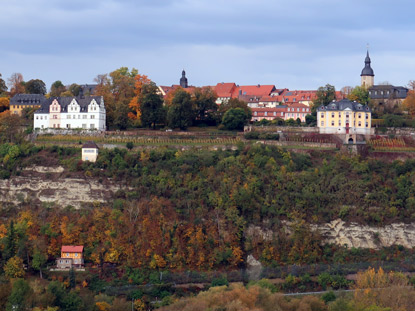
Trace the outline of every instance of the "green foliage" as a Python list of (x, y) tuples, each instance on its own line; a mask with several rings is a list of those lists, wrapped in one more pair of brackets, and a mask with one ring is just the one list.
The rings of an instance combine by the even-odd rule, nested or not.
[(362, 105), (366, 105), (369, 104), (370, 98), (368, 89), (365, 88), (360, 86), (356, 86), (348, 96), (348, 99), (352, 101), (356, 101), (362, 104)]
[(170, 107), (169, 107), (167, 115), (168, 126), (173, 129), (175, 128), (179, 128), (183, 130), (187, 129), (192, 123), (194, 116), (194, 107), (189, 93), (183, 90), (178, 90), (175, 94)]
[(243, 109), (241, 108), (231, 108), (225, 113), (222, 119), (222, 123), (227, 130), (242, 130), (244, 126), (247, 122), (249, 119), (247, 115)]
[(27, 310), (28, 303), (27, 299), (31, 289), (27, 281), (26, 281), (22, 279), (18, 279), (14, 282), (13, 287), (6, 306), (6, 311), (23, 311)]
[(405, 125), (405, 121), (403, 117), (403, 116), (391, 114), (385, 114), (383, 117), (384, 121), (384, 125), (387, 127), (402, 127)]
[(142, 125), (146, 127), (153, 127), (155, 130), (156, 124), (160, 124), (165, 122), (166, 115), (166, 111), (163, 106), (163, 98), (159, 95), (157, 86), (153, 83), (143, 85), (139, 100), (140, 104), (141, 118)]
[(46, 87), (45, 83), (41, 80), (37, 79), (32, 79), (25, 83), (25, 90), (27, 94), (38, 94), (45, 95), (46, 93)]
[(322, 105), (326, 106), (334, 100), (336, 99), (335, 88), (333, 85), (327, 84), (324, 86), (319, 87), (316, 94), (316, 98), (313, 102), (312, 111), (315, 112), (317, 108), (321, 106)]
[(228, 286), (229, 284), (228, 280), (227, 280), (226, 276), (223, 275), (223, 276), (216, 278), (213, 279), (211, 283), (211, 287), (222, 286)]
[(330, 291), (322, 295), (322, 299), (326, 304), (328, 303), (336, 300), (336, 297), (333, 291)]

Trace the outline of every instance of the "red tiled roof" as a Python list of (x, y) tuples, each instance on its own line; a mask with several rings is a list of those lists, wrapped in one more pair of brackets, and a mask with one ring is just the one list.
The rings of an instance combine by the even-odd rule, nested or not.
[(70, 253), (82, 253), (83, 251), (84, 246), (62, 246), (61, 252)]
[(221, 82), (223, 83), (219, 83), (213, 88), (216, 93), (218, 97), (229, 97), (231, 98), (236, 88), (236, 84), (234, 83), (225, 83)]
[(260, 100), (260, 102), (281, 102), (282, 100), (282, 96), (278, 95), (274, 95), (276, 96), (262, 96)]
[(237, 91), (239, 94), (239, 90), (241, 90), (242, 95), (247, 95), (260, 96), (260, 97), (264, 96), (268, 96), (275, 90), (275, 86), (273, 85), (255, 85), (251, 86), (240, 86), (238, 90)]

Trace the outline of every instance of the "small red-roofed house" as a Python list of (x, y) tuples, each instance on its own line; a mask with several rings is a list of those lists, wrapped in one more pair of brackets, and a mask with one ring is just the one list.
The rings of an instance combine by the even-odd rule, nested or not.
[(83, 251), (84, 246), (72, 246), (64, 245), (61, 249), (61, 257), (57, 259), (57, 269), (61, 269), (82, 268), (84, 266)]

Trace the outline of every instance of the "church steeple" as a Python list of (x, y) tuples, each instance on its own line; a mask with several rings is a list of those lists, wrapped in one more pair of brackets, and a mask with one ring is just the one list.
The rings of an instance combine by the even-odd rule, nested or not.
[(365, 66), (362, 71), (361, 74), (361, 86), (367, 88), (368, 88), (374, 85), (374, 72), (372, 68), (371, 67), (371, 61), (368, 50), (367, 49), (367, 54), (365, 60)]
[(182, 71), (182, 76), (180, 80), (180, 86), (183, 88), (187, 88), (188, 86), (188, 79), (187, 81), (185, 70)]

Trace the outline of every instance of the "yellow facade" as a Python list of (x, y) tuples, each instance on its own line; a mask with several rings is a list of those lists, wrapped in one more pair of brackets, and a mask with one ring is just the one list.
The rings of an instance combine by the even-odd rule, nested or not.
[(322, 106), (317, 109), (317, 125), (319, 128), (320, 133), (335, 134), (362, 134), (366, 135), (371, 134), (371, 109), (366, 105), (362, 105), (357, 102), (353, 102), (347, 99), (344, 99), (337, 102), (332, 102), (326, 106)]
[(67, 258), (78, 259), (82, 259), (82, 252), (61, 252), (61, 258)]
[(40, 105), (19, 105), (11, 104), (10, 106), (10, 110), (11, 114), (15, 114), (22, 115), (22, 110), (26, 108), (40, 108)]

